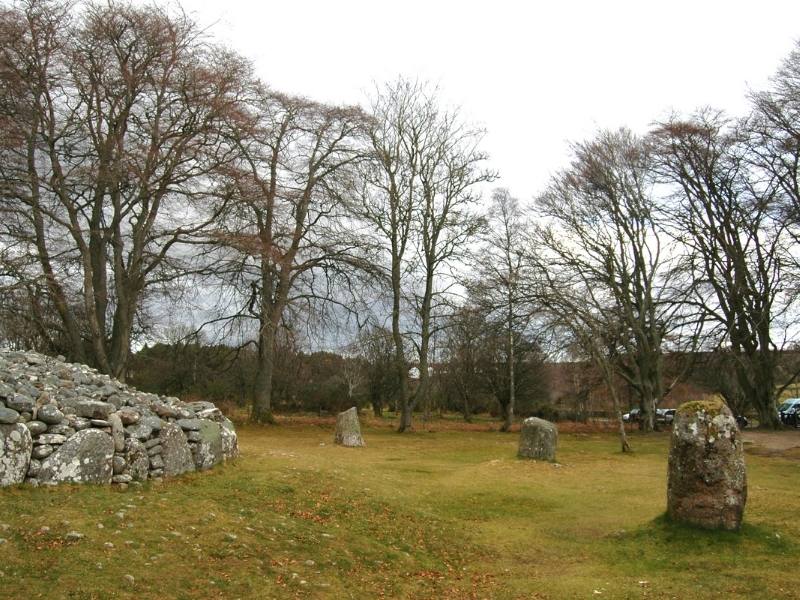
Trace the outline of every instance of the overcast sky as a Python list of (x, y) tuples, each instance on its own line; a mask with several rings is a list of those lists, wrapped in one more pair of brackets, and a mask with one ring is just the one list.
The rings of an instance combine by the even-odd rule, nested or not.
[(567, 142), (589, 137), (598, 129), (626, 125), (640, 131), (671, 110), (687, 111), (706, 104), (741, 114), (746, 108), (746, 91), (763, 87), (800, 35), (800, 1), (586, 1), (515, 2), (502, 0), (474, 2), (404, 0), (393, 2), (374, 0), (299, 0), (278, 2), (185, 0), (180, 4), (218, 38), (254, 61), (258, 74), (275, 89), (336, 103), (362, 103), (374, 82), (404, 76), (437, 82), (447, 103), (461, 106), (465, 116), (488, 129), (484, 147), (502, 178), (499, 182), (525, 201), (542, 189), (550, 174), (567, 164)]

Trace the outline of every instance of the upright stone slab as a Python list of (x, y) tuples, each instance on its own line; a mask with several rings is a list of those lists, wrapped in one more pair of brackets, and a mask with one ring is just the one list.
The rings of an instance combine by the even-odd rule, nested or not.
[(134, 481), (145, 481), (148, 477), (150, 463), (147, 450), (142, 442), (136, 437), (126, 438), (124, 455), (126, 463), (126, 469), (124, 472), (132, 477)]
[(180, 475), (195, 470), (195, 465), (192, 453), (183, 430), (177, 425), (172, 422), (163, 426), (159, 434), (162, 450), (161, 454), (163, 463), (164, 475), (168, 477)]
[(337, 415), (334, 443), (348, 447), (361, 447), (365, 446), (361, 433), (357, 410), (355, 406), (342, 412)]
[(198, 419), (198, 441), (193, 447), (193, 457), (197, 470), (203, 470), (211, 468), (223, 461), (223, 447), (221, 429), (220, 424), (204, 419)]
[(673, 426), (669, 456), (667, 498), (667, 513), (671, 520), (709, 529), (739, 530), (742, 521), (747, 495), (746, 473), (741, 436), (732, 412), (721, 400), (687, 402), (677, 410)]
[(224, 417), (220, 422), (220, 429), (222, 445), (222, 451), (224, 460), (228, 460), (233, 459), (239, 456), (238, 439), (233, 423), (228, 419)]
[(93, 483), (110, 484), (113, 473), (112, 462), (114, 454), (114, 445), (111, 437), (99, 429), (86, 429), (76, 433), (68, 439), (52, 454), (43, 460), (38, 477), (40, 483), (51, 484), (64, 482), (81, 483)]
[(534, 417), (523, 420), (521, 431), (519, 445), (518, 456), (522, 458), (528, 458), (540, 460), (555, 461), (558, 436), (558, 432), (555, 424), (545, 420)]
[(32, 438), (29, 430), (24, 424), (19, 423), (8, 425), (0, 425), (0, 488), (21, 483), (25, 480), (31, 458), (32, 446)]

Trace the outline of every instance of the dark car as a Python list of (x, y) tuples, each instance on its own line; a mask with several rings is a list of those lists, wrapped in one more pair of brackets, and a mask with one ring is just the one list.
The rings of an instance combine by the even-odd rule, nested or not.
[(778, 409), (779, 417), (781, 422), (786, 425), (796, 427), (800, 426), (800, 398), (791, 398), (783, 402)]

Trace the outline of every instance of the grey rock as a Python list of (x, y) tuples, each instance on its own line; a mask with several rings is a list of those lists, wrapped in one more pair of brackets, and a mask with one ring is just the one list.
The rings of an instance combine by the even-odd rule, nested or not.
[(126, 458), (122, 455), (116, 454), (115, 455), (112, 460), (112, 470), (115, 475), (124, 473), (123, 472), (127, 469), (128, 465)]
[(0, 424), (14, 424), (18, 422), (20, 417), (19, 412), (13, 409), (0, 406)]
[(55, 434), (45, 433), (37, 436), (33, 441), (34, 445), (53, 445), (62, 444), (68, 440), (66, 436), (59, 434)]
[(121, 419), (118, 414), (111, 414), (108, 419), (111, 425), (111, 433), (116, 452), (121, 452), (124, 450), (125, 440), (125, 433)]
[(124, 426), (132, 425), (138, 422), (140, 418), (140, 414), (133, 409), (129, 407), (121, 407), (117, 412), (118, 415), (122, 422)]
[(211, 468), (223, 461), (224, 457), (223, 452), (221, 428), (219, 424), (208, 420), (199, 420), (199, 425), (200, 441), (193, 445), (192, 450), (193, 456), (197, 470), (203, 470)]
[(70, 437), (76, 433), (75, 429), (66, 424), (59, 424), (48, 427), (47, 434), (55, 434), (62, 435), (66, 437)]
[(18, 412), (25, 412), (32, 413), (35, 406), (35, 401), (29, 396), (17, 393), (6, 399), (5, 400), (6, 407), (14, 410)]
[(195, 465), (193, 456), (183, 431), (178, 425), (170, 423), (164, 426), (159, 434), (162, 450), (162, 458), (164, 475), (168, 477), (177, 476), (195, 470)]
[(747, 496), (747, 481), (742, 439), (733, 414), (721, 400), (716, 400), (684, 403), (676, 412), (672, 430), (668, 465), (667, 514), (671, 520), (707, 529), (739, 530), (742, 522)]
[[(162, 452), (163, 446), (160, 444), (153, 446), (147, 448), (148, 455), (152, 457), (153, 456), (160, 455)], [(162, 430), (163, 432), (163, 427)]]
[(105, 420), (116, 408), (113, 404), (95, 400), (82, 400), (75, 403), (76, 414), (79, 416), (88, 418)]
[(154, 431), (160, 431), (162, 422), (158, 417), (152, 416), (142, 416), (137, 424), (126, 427), (126, 431), (129, 436), (135, 437), (143, 441), (152, 437)]
[(205, 401), (195, 401), (186, 403), (186, 407), (196, 412), (199, 411), (216, 408), (216, 407), (213, 403)]
[(196, 413), (197, 418), (207, 419), (219, 422), (220, 421), (225, 418), (221, 411), (217, 407), (201, 410)]
[(223, 419), (220, 423), (221, 429), (220, 431), (221, 435), (223, 459), (228, 460), (239, 457), (238, 438), (233, 423), (228, 419), (223, 417)]
[(135, 438), (126, 439), (125, 452), (125, 458), (128, 465), (128, 473), (132, 476), (135, 481), (145, 481), (148, 477), (149, 467), (150, 469), (149, 457), (143, 444)]
[(178, 409), (173, 406), (159, 402), (152, 405), (152, 409), (159, 417), (164, 418), (177, 418), (178, 414)]
[(153, 437), (155, 438), (150, 439), (145, 442), (144, 443), (145, 448), (149, 449), (155, 446), (161, 445), (161, 441), (160, 437)]
[(337, 416), (334, 443), (348, 447), (360, 447), (365, 446), (361, 433), (357, 410), (356, 407), (352, 407), (346, 411), (340, 412)]
[(24, 481), (28, 471), (32, 449), (32, 438), (28, 429), (22, 424), (5, 424), (0, 426), (0, 487), (19, 484)]
[(70, 438), (55, 452), (43, 461), (39, 477), (42, 483), (52, 482), (57, 483), (64, 482), (87, 483), (110, 483), (112, 475), (112, 461), (114, 454), (114, 446), (109, 436), (97, 430), (88, 429), (79, 432)]
[(177, 423), (183, 430), (192, 431), (199, 431), (201, 428), (201, 423), (200, 419), (178, 419)]
[(37, 477), (41, 467), (41, 462), (35, 458), (31, 458), (28, 468), (27, 472), (27, 476), (33, 478)]
[(37, 418), (38, 420), (48, 424), (59, 424), (65, 419), (63, 412), (54, 404), (45, 404), (38, 409), (37, 414)]
[(37, 420), (33, 420), (26, 423), (25, 424), (33, 436), (41, 434), (47, 431), (47, 424)]
[(33, 447), (32, 453), (32, 457), (39, 460), (44, 459), (51, 455), (55, 450), (54, 446), (45, 444), (46, 445), (38, 445)]
[(548, 421), (534, 417), (523, 420), (519, 443), (518, 456), (522, 458), (530, 458), (540, 460), (555, 461), (558, 438), (558, 432), (556, 426), (552, 423)]
[(10, 386), (5, 383), (0, 382), (0, 399), (5, 400), (13, 397), (14, 393), (14, 389)]

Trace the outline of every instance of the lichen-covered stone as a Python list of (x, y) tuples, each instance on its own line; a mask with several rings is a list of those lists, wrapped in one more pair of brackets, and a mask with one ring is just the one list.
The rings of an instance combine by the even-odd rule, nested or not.
[(145, 481), (148, 477), (150, 463), (148, 454), (144, 445), (141, 441), (136, 438), (128, 438), (126, 441), (124, 456), (127, 463), (127, 472), (132, 476), (135, 481)]
[(195, 470), (195, 464), (193, 456), (185, 435), (181, 427), (173, 423), (169, 423), (162, 428), (159, 436), (161, 448), (161, 455), (163, 462), (164, 475), (168, 477), (176, 476), (188, 472)]
[(519, 443), (518, 456), (522, 458), (528, 458), (540, 460), (555, 461), (558, 438), (558, 434), (557, 427), (551, 422), (534, 417), (523, 420)]
[(14, 424), (0, 425), (0, 487), (18, 484), (24, 481), (28, 471), (32, 450), (32, 438), (28, 429), (22, 424)]
[(337, 415), (336, 426), (334, 441), (337, 444), (348, 447), (361, 447), (365, 446), (361, 433), (357, 410), (356, 407), (352, 407), (345, 411), (341, 412)]
[(220, 421), (223, 459), (228, 460), (239, 457), (238, 438), (233, 423), (228, 419), (224, 417), (222, 421)]
[(53, 404), (47, 404), (38, 408), (37, 415), (37, 420), (41, 421), (47, 424), (59, 424), (65, 417), (62, 411), (58, 409), (57, 405)]
[(111, 482), (112, 472), (112, 461), (114, 454), (114, 445), (109, 435), (91, 428), (78, 432), (61, 445), (59, 449), (43, 461), (38, 478), (41, 483), (59, 483), (63, 482), (107, 484)]
[(211, 468), (224, 460), (221, 429), (220, 425), (216, 422), (205, 420), (199, 420), (199, 427), (200, 441), (194, 444), (192, 450), (194, 460), (197, 470), (203, 470)]
[(671, 520), (709, 529), (738, 530), (741, 526), (747, 495), (746, 471), (741, 436), (733, 414), (721, 400), (684, 403), (676, 412), (671, 438), (668, 472), (667, 501), (667, 514)]
[(93, 419), (106, 420), (110, 413), (117, 409), (113, 404), (95, 400), (82, 400), (75, 403), (74, 407), (78, 416)]

